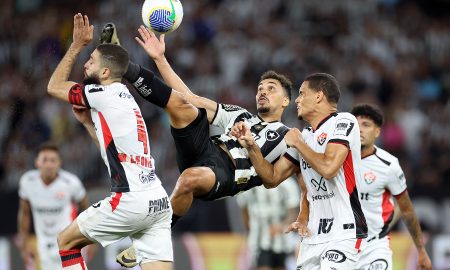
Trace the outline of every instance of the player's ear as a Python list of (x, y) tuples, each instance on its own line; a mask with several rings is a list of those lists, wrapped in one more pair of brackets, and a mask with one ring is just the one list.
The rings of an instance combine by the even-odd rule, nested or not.
[(316, 94), (316, 102), (319, 103), (323, 100), (325, 96), (324, 95), (323, 91), (317, 91)]
[(111, 70), (110, 69), (105, 67), (106, 68), (102, 68), (100, 74), (100, 78), (103, 80), (109, 79), (111, 74)]
[(380, 136), (381, 132), (381, 128), (377, 126), (375, 130), (375, 138), (378, 138)]
[(285, 96), (283, 99), (283, 103), (282, 104), (283, 108), (289, 107), (288, 106), (290, 102), (290, 101), (289, 97)]

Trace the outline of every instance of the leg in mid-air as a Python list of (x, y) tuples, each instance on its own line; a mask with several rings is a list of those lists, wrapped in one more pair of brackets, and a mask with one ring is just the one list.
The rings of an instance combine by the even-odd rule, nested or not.
[(65, 229), (58, 235), (58, 241), (59, 251), (63, 267), (64, 270), (68, 269), (75, 270), (88, 269), (81, 254), (81, 249), (82, 247), (95, 243), (88, 239), (80, 232), (77, 221), (75, 220)]

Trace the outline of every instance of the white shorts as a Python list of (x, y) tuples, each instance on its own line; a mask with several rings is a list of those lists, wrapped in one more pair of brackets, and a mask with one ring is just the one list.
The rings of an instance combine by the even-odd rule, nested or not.
[(91, 241), (100, 243), (103, 247), (121, 240), (126, 237), (130, 237), (136, 252), (137, 261), (141, 264), (154, 261), (173, 261), (173, 253), (171, 237), (171, 225), (172, 209), (169, 199), (165, 190), (161, 186), (148, 191), (119, 193), (112, 193), (111, 196), (99, 202), (94, 204), (80, 214), (77, 219), (78, 226), (82, 234)]
[(365, 248), (362, 250), (360, 258), (357, 264), (356, 269), (366, 270), (371, 269), (388, 270), (392, 270), (392, 251), (389, 245), (389, 235), (380, 239), (375, 239), (367, 242)]
[(306, 244), (302, 242), (300, 246), (299, 255), (297, 261), (297, 270), (314, 270), (327, 269), (342, 270), (355, 269), (356, 263), (359, 257), (359, 248), (362, 240), (354, 239), (348, 239), (344, 240), (332, 241), (319, 244)]
[(52, 269), (58, 270), (62, 269), (62, 265), (61, 258), (59, 254), (59, 250), (56, 239), (56, 234), (54, 240), (47, 239), (47, 241), (39, 241), (38, 239), (38, 246), (37, 244), (40, 264), (42, 270), (47, 269)]

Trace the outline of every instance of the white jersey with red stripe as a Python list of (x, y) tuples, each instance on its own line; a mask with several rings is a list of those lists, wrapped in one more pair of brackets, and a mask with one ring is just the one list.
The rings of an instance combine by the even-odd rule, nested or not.
[(310, 244), (318, 244), (338, 240), (362, 238), (367, 237), (367, 226), (358, 197), (358, 191), (356, 187), (356, 179), (361, 177), (359, 168), (361, 163), (360, 150), (359, 126), (355, 117), (349, 113), (332, 113), (320, 122), (316, 130), (310, 128), (304, 129), (302, 133), (305, 142), (313, 151), (324, 154), (327, 144), (336, 143), (346, 145), (349, 149), (348, 155), (336, 177), (327, 180), (311, 167), (299, 154), (294, 148), (289, 148), (284, 156), (301, 168), (303, 179), (307, 187), (307, 196), (310, 211), (308, 227), (312, 236), (303, 239), (303, 242)]
[(358, 184), (360, 195), (360, 199), (366, 219), (368, 223), (368, 239), (375, 237), (381, 238), (387, 235), (389, 224), (392, 220), (394, 213), (394, 204), (393, 197), (401, 194), (406, 191), (406, 180), (397, 158), (381, 148), (376, 147), (374, 152), (370, 155), (362, 158), (361, 168), (362, 178)]
[(108, 169), (111, 179), (111, 192), (124, 192), (149, 190), (161, 185), (160, 179), (156, 176), (154, 160), (150, 153), (150, 146), (145, 123), (138, 105), (125, 85), (117, 82), (109, 85), (97, 85), (93, 84), (84, 86), (83, 91), (83, 96), (85, 104), (91, 109), (91, 114), (100, 146), (101, 155)]
[(19, 198), (26, 200), (30, 203), (33, 216), (34, 227), (38, 241), (40, 247), (47, 249), (54, 247), (57, 248), (56, 238), (59, 232), (71, 223), (75, 217), (73, 214), (74, 210), (73, 203), (78, 203), (86, 196), (86, 192), (79, 178), (73, 174), (61, 169), (58, 173), (57, 177), (53, 182), (48, 185), (44, 183), (38, 170), (32, 170), (25, 173), (21, 178), (19, 184)]

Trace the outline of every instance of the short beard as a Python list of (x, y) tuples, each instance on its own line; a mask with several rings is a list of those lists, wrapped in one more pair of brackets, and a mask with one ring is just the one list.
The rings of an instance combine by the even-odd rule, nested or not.
[(270, 112), (270, 108), (266, 107), (260, 107), (257, 109), (258, 113), (262, 114)]
[(361, 150), (363, 150), (367, 148), (367, 145), (365, 145), (361, 144)]
[(101, 84), (100, 81), (99, 76), (95, 74), (89, 76), (87, 76), (84, 78), (83, 83), (84, 85), (88, 85), (93, 84), (99, 85)]

